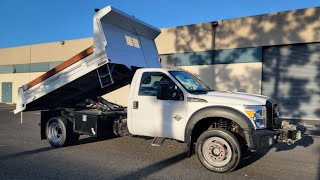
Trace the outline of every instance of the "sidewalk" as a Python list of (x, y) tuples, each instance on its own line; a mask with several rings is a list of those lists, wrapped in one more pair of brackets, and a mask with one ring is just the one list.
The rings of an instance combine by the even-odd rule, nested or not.
[(15, 104), (14, 104), (0, 103), (0, 109), (14, 109), (15, 108)]

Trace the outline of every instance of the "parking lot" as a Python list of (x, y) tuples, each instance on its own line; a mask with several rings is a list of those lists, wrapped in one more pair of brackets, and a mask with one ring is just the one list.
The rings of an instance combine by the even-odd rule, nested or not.
[(303, 139), (295, 145), (291, 146), (280, 144), (276, 147), (268, 151), (260, 152), (250, 156), (246, 156), (239, 168), (233, 172), (225, 174), (219, 174), (208, 171), (202, 166), (194, 154), (191, 158), (187, 158), (187, 148), (185, 144), (170, 140), (166, 140), (164, 144), (160, 147), (154, 147), (150, 145), (152, 140), (148, 138), (128, 137), (117, 138), (100, 141), (86, 136), (82, 137), (77, 145), (63, 148), (51, 148), (47, 141), (40, 141), (40, 133), (38, 125), (40, 118), (40, 112), (29, 112), (23, 114), (23, 124), (20, 123), (20, 114), (16, 115), (12, 113), (14, 106), (0, 105), (0, 179), (117, 179), (232, 179), (320, 179), (320, 137), (312, 135), (305, 135)]

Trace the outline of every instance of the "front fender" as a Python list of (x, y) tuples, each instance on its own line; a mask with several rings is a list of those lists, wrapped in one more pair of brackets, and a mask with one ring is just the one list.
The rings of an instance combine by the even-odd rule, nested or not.
[(193, 129), (196, 123), (205, 118), (214, 117), (219, 117), (229, 119), (235, 122), (243, 129), (254, 129), (254, 126), (252, 121), (246, 116), (241, 112), (233, 108), (228, 107), (224, 106), (209, 106), (211, 107), (206, 107), (199, 110), (192, 114), (187, 123), (185, 130), (185, 143), (189, 146), (191, 142), (191, 137)]

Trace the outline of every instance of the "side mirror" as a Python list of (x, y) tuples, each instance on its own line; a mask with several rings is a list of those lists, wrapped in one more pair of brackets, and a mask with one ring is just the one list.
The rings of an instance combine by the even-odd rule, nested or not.
[(157, 90), (157, 99), (162, 100), (178, 100), (183, 101), (184, 97), (183, 96), (183, 92), (182, 94), (181, 90), (177, 90), (173, 87), (168, 84), (164, 83), (160, 83)]
[(158, 85), (157, 94), (157, 99), (162, 100), (168, 100), (170, 99), (169, 84), (165, 84), (161, 83)]
[(176, 100), (183, 101), (184, 100), (184, 96), (182, 91), (181, 90), (177, 90), (176, 93), (175, 101)]

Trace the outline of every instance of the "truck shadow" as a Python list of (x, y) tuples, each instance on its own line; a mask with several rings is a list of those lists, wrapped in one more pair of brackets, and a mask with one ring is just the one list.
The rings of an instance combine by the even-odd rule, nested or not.
[[(304, 135), (302, 139), (298, 141), (294, 144), (293, 145), (289, 145), (285, 143), (280, 143), (275, 146), (275, 152), (286, 151), (291, 150), (299, 146), (305, 147), (305, 148), (313, 144), (314, 143), (314, 139), (310, 136), (306, 135)], [(260, 159), (268, 153), (271, 149), (265, 149), (267, 150), (262, 150), (252, 153), (253, 152), (249, 152), (244, 155), (240, 164), (236, 170), (242, 169), (243, 168), (255, 162)]]
[(108, 140), (117, 138), (120, 136), (113, 135), (109, 135), (102, 137), (98, 137), (86, 136), (86, 135), (80, 139), (79, 140), (75, 145), (78, 145), (92, 143), (101, 141)]
[(253, 163), (257, 161), (267, 154), (270, 150), (259, 150), (261, 151), (253, 152), (247, 152), (247, 153), (243, 155), (242, 159), (239, 165), (235, 170), (236, 171), (241, 169), (252, 164)]
[(305, 147), (305, 148), (313, 144), (314, 142), (314, 141), (313, 137), (306, 135), (304, 135), (302, 139), (298, 141), (294, 144), (292, 145), (288, 145), (284, 143), (280, 143), (274, 148), (276, 148), (276, 152), (283, 151), (291, 150), (299, 146)]
[[(154, 173), (166, 167), (170, 166), (175, 163), (187, 158), (187, 156), (188, 152), (184, 152), (177, 155), (159, 162), (152, 165), (131, 173), (120, 177), (117, 179), (127, 179), (134, 176), (138, 178), (139, 177), (144, 177)], [(247, 166), (249, 166), (260, 159), (268, 153), (271, 149), (267, 149), (263, 150), (260, 150), (256, 152), (252, 153), (253, 152), (247, 152), (247, 153), (243, 155), (242, 159), (239, 165), (236, 169), (236, 171), (241, 169)], [(313, 144), (314, 142), (314, 138), (308, 135), (304, 135), (303, 138), (292, 145), (288, 145), (285, 143), (280, 143), (275, 146), (275, 152), (286, 151), (294, 149), (297, 147), (301, 146), (306, 148)], [(92, 143), (105, 140), (116, 138), (119, 138), (116, 136), (111, 136), (107, 137), (101, 138), (90, 137), (84, 138), (79, 140), (78, 145), (83, 144)], [(136, 136), (134, 137), (139, 138), (147, 140), (151, 140), (153, 138), (149, 137), (140, 136)], [(195, 155), (195, 153), (192, 154)]]
[[(54, 147), (50, 146), (49, 147), (45, 147), (37, 149), (29, 150), (12, 154), (11, 154), (4, 156), (0, 156), (0, 161), (7, 160), (15, 158), (17, 158), (34, 155), (37, 154), (46, 152), (59, 149)], [(92, 137), (88, 136), (80, 139), (76, 144), (70, 146), (75, 146), (83, 144), (93, 143), (95, 142), (107, 140), (111, 139), (118, 138), (117, 136), (113, 135), (107, 135), (109, 136), (101, 137), (102, 138)], [(66, 147), (62, 147), (65, 148), (70, 147), (68, 146)]]
[(13, 154), (11, 154), (4, 156), (0, 157), (0, 161), (9, 160), (15, 158), (19, 158), (32, 155), (41, 153), (50, 151), (56, 149), (58, 149), (53, 147), (49, 146), (51, 147), (47, 147), (31, 150), (25, 151)]
[[(8, 160), (10, 159), (23, 157), (27, 156), (31, 156), (37, 154), (46, 152), (59, 149), (59, 148), (54, 147), (50, 146), (49, 147), (45, 147), (36, 149), (30, 150), (25, 151), (16, 153), (3, 156), (0, 156), (0, 161)], [(79, 140), (76, 144), (70, 146), (75, 146), (83, 144), (93, 143), (95, 142), (107, 140), (111, 139), (118, 138), (117, 136), (113, 135), (107, 135), (109, 136), (101, 137), (102, 138), (92, 137), (88, 136), (83, 138)], [(70, 147), (68, 146), (66, 147), (62, 147), (65, 148)]]
[[(93, 143), (97, 142), (102, 141), (113, 139), (119, 138), (122, 136), (117, 136), (113, 134), (108, 135), (103, 137), (94, 137), (85, 135), (80, 139), (79, 140), (75, 145), (79, 145)], [(131, 137), (138, 138), (146, 140), (152, 140), (153, 138), (154, 137), (140, 136), (139, 136), (136, 135)]]
[(171, 166), (180, 161), (181, 161), (187, 157), (188, 153), (189, 152), (185, 151), (174, 156), (161, 161), (146, 167), (130, 173), (124, 175), (117, 178), (116, 179), (116, 180), (129, 179), (140, 179), (157, 172), (162, 170), (163, 169)]

